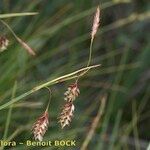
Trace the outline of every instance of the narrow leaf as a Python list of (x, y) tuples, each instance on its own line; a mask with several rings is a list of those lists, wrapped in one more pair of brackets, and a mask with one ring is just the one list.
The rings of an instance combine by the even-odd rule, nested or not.
[(16, 13), (4, 14), (0, 14), (0, 19), (14, 17), (27, 16), (33, 15), (37, 15), (39, 13), (35, 12), (27, 12), (25, 13)]

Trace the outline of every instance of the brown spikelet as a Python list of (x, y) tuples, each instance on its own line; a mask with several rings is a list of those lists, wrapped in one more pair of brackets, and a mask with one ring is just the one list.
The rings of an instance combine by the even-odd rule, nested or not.
[(67, 101), (63, 107), (62, 111), (60, 115), (59, 120), (60, 123), (62, 128), (63, 128), (67, 125), (69, 125), (73, 117), (73, 113), (75, 108), (73, 104), (73, 102), (71, 102)]
[(1, 52), (7, 49), (8, 45), (9, 45), (9, 41), (5, 36), (1, 36), (0, 39), (0, 52)]
[(35, 56), (36, 54), (32, 48), (26, 43), (23, 41), (18, 37), (16, 37), (17, 41), (23, 46), (26, 51), (27, 49), (27, 52), (31, 55)]
[(99, 26), (100, 20), (100, 10), (99, 6), (98, 6), (94, 17), (92, 29), (91, 36), (91, 38), (92, 42), (97, 32)]
[(22, 46), (29, 54), (35, 56), (33, 55), (37, 55), (36, 54), (32, 48), (26, 43), (17, 36), (16, 34), (6, 22), (2, 20), (0, 20), (9, 30), (13, 35), (16, 39)]
[(64, 93), (65, 97), (64, 99), (67, 101), (74, 101), (76, 98), (76, 96), (77, 98), (80, 93), (79, 89), (77, 85), (77, 83), (73, 83), (75, 84), (71, 84), (68, 88), (66, 92)]
[(49, 123), (48, 117), (48, 113), (46, 110), (43, 115), (37, 119), (37, 120), (34, 124), (32, 128), (33, 136), (34, 134), (34, 139), (37, 140), (42, 141), (43, 139), (43, 137), (47, 130)]

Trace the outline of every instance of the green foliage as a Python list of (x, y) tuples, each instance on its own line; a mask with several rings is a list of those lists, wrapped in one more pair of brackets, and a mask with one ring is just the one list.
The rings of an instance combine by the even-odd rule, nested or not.
[[(50, 126), (48, 131), (45, 135), (44, 140), (76, 139), (77, 143), (76, 147), (71, 149), (80, 149), (90, 128), (92, 122), (97, 113), (102, 95), (107, 93), (106, 107), (103, 115), (98, 124), (93, 137), (88, 146), (88, 149), (105, 150), (136, 149), (146, 149), (150, 140), (149, 112), (150, 106), (148, 101), (150, 91), (149, 82), (150, 50), (149, 35), (148, 31), (150, 14), (148, 10), (148, 1), (140, 1), (114, 0), (106, 2), (105, 1), (77, 0), (73, 1), (65, 0), (58, 0), (44, 1), (39, 0), (33, 1), (12, 1), (4, 0), (0, 2), (0, 18), (7, 22), (18, 36), (29, 44), (36, 52), (36, 56), (32, 57), (23, 49), (10, 32), (3, 24), (0, 24), (0, 31), (1, 35), (5, 35), (10, 41), (10, 45), (6, 51), (0, 53), (0, 115), (0, 139), (4, 138), (11, 141), (14, 140), (20, 142), (24, 142), (29, 139), (32, 140), (30, 128), (38, 116), (39, 117), (44, 110), (49, 96), (46, 90), (39, 88), (39, 86), (48, 82), (52, 91), (52, 99), (50, 109)], [(92, 65), (101, 63), (101, 67), (92, 69), (80, 80), (79, 85), (81, 93), (75, 102), (75, 115), (70, 127), (62, 131), (57, 121), (57, 118), (64, 101), (63, 93), (66, 91), (68, 85), (75, 80), (71, 73), (85, 67), (88, 59), (90, 42), (90, 34), (93, 16), (97, 5), (100, 5), (101, 11), (101, 21), (99, 31), (95, 39), (93, 46)], [(68, 74), (65, 82), (57, 83), (54, 79)], [(24, 145), (18, 145), (15, 149), (26, 149)], [(38, 87), (37, 91), (32, 90), (34, 87)], [(58, 149), (56, 147), (42, 149)], [(36, 16), (33, 12), (39, 12)], [(14, 86), (17, 80), (17, 87)], [(66, 147), (60, 149), (70, 149)]]

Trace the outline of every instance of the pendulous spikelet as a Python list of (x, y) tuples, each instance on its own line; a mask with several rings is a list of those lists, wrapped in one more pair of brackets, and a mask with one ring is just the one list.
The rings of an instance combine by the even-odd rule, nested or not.
[(9, 45), (9, 41), (5, 36), (1, 36), (0, 39), (0, 52), (1, 52), (7, 49), (8, 45)]
[(46, 132), (48, 128), (49, 122), (48, 117), (48, 113), (46, 110), (43, 115), (37, 119), (37, 120), (34, 124), (32, 128), (33, 136), (34, 134), (34, 139), (37, 140), (42, 141), (43, 139), (43, 137)]
[(73, 113), (75, 108), (73, 104), (73, 102), (71, 102), (67, 101), (63, 107), (62, 111), (59, 118), (59, 121), (61, 125), (62, 129), (67, 125), (69, 125), (73, 117)]
[(71, 84), (68, 88), (66, 92), (64, 93), (65, 97), (64, 99), (67, 101), (74, 101), (76, 98), (76, 96), (77, 98), (80, 93), (79, 89), (77, 85), (77, 83), (73, 83), (75, 84)]
[(93, 41), (98, 29), (100, 21), (100, 10), (99, 6), (98, 6), (94, 17), (92, 29), (91, 36), (91, 40)]
[(62, 109), (62, 111), (59, 117), (59, 121), (62, 128), (63, 128), (67, 125), (69, 125), (73, 117), (74, 110), (75, 108), (73, 102), (78, 96), (80, 92), (78, 87), (77, 84), (78, 83), (73, 83), (75, 84), (71, 84), (68, 88), (66, 92), (64, 93), (65, 97), (66, 98), (64, 98), (66, 102)]
[(36, 54), (32, 48), (26, 43), (18, 37), (16, 37), (17, 40), (22, 46), (30, 55), (35, 56)]

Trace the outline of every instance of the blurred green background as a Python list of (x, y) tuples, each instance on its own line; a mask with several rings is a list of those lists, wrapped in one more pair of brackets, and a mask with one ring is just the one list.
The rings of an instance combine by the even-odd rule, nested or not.
[[(52, 100), (49, 112), (50, 114), (50, 124), (48, 132), (44, 135), (44, 140), (55, 140), (76, 139), (76, 147), (32, 147), (28, 148), (23, 145), (18, 145), (14, 148), (6, 147), (5, 149), (23, 150), (24, 149), (72, 149), (76, 150), (80, 149), (87, 136), (94, 118), (97, 114), (103, 95), (107, 95), (105, 110), (89, 143), (87, 149), (102, 150), (145, 150), (150, 140), (150, 105), (149, 101), (150, 91), (150, 72), (149, 68), (150, 64), (150, 41), (149, 28), (150, 24), (149, 20), (150, 16), (148, 0), (100, 0), (76, 0), (72, 1), (68, 0), (17, 0), (13, 1), (9, 0), (0, 0), (0, 14), (10, 13), (33, 12), (37, 12), (40, 14), (33, 16), (27, 16), (8, 18), (2, 19), (7, 22), (18, 36), (29, 44), (35, 50), (37, 55), (34, 57), (30, 56), (20, 45), (4, 25), (0, 24), (0, 35), (6, 35), (10, 42), (8, 49), (0, 54), (0, 106), (11, 100), (13, 88), (16, 80), (17, 82), (17, 87), (14, 98), (26, 92), (35, 86), (60, 76), (79, 69), (86, 66), (89, 52), (90, 36), (93, 18), (97, 5), (100, 5), (101, 11), (101, 21), (99, 30), (94, 43), (92, 59), (92, 64), (101, 64), (101, 67), (89, 71), (87, 75), (79, 81), (79, 86), (81, 93), (75, 102), (75, 110), (74, 117), (70, 126), (62, 130), (57, 122), (57, 118), (60, 112), (60, 109), (64, 103), (63, 94), (66, 90), (68, 85), (75, 81), (72, 80), (51, 86), (52, 92)], [(3, 139), (5, 131), (5, 138), (11, 141), (24, 142), (29, 139), (32, 140), (31, 127), (34, 122), (43, 112), (47, 103), (49, 94), (43, 89), (13, 104), (11, 116), (8, 115), (9, 107), (0, 111), (0, 139)], [(10, 123), (6, 130), (6, 123), (9, 116)]]

